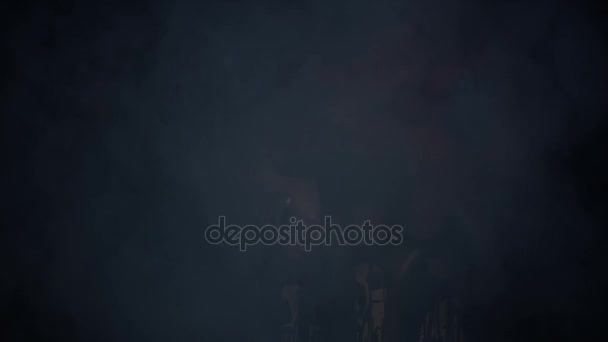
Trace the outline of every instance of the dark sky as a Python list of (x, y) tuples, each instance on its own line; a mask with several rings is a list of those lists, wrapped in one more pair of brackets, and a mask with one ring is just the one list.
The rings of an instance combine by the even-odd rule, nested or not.
[(339, 211), (369, 200), (397, 220), (423, 225), (428, 218), (454, 212), (469, 220), (468, 236), (475, 266), (473, 330), (492, 341), (585, 340), (604, 332), (600, 324), (605, 301), (606, 171), (606, 81), (605, 8), (592, 2), (522, 1), (489, 2), (460, 0), (400, 1), (210, 1), (124, 2), (61, 1), (2, 4), (2, 191), (2, 263), (0, 340), (13, 341), (257, 341), (254, 318), (267, 313), (248, 304), (255, 278), (248, 273), (255, 261), (228, 248), (210, 248), (203, 239), (203, 229), (222, 213), (242, 222), (250, 221), (253, 204), (264, 203), (261, 186), (252, 179), (263, 163), (259, 150), (268, 152), (279, 173), (313, 179), (319, 182), (324, 212)]

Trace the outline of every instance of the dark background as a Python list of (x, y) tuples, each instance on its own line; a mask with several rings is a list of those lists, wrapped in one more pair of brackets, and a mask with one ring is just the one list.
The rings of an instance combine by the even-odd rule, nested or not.
[[(323, 165), (325, 179), (338, 179), (344, 170), (328, 162), (341, 137), (330, 129), (323, 112), (333, 98), (327, 84), (309, 77), (318, 64), (325, 70), (339, 70), (363, 52), (388, 26), (416, 26), (429, 59), (468, 60), (459, 81), (449, 91), (451, 101), (440, 121), (451, 139), (469, 157), (456, 160), (470, 175), (461, 185), (475, 204), (472, 215), (485, 222), (483, 238), (477, 238), (479, 282), (474, 289), (479, 319), (472, 328), (488, 341), (588, 340), (605, 335), (606, 268), (607, 150), (605, 8), (600, 2), (537, 1), (485, 2), (433, 1), (307, 1), (128, 2), (54, 1), (2, 3), (2, 32), (2, 185), (2, 263), (0, 340), (10, 341), (257, 341), (250, 317), (265, 315), (263, 307), (247, 313), (247, 259), (230, 249), (209, 248), (203, 240), (203, 228), (222, 212), (244, 222), (251, 193), (241, 177), (255, 167), (255, 145), (281, 146), (291, 156), (281, 167), (286, 172), (316, 173), (305, 165)], [(338, 201), (344, 190), (332, 189), (324, 201)], [(307, 140), (324, 142), (310, 153)]]

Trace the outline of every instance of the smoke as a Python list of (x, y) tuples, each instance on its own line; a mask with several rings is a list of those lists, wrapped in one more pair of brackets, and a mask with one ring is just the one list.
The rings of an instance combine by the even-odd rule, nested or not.
[[(202, 228), (221, 214), (245, 223), (274, 201), (254, 180), (261, 150), (268, 150), (278, 172), (320, 175), (326, 192), (326, 207), (340, 208), (349, 190), (361, 197), (373, 194), (414, 225), (429, 226), (437, 216), (455, 213), (466, 223), (474, 251), (478, 284), (474, 305), (488, 312), (513, 299), (506, 310), (526, 308), (535, 315), (546, 309), (561, 315), (578, 315), (580, 283), (587, 278), (576, 277), (578, 259), (591, 243), (594, 223), (587, 217), (560, 159), (599, 125), (605, 110), (605, 49), (599, 29), (586, 9), (564, 4), (520, 2), (493, 6), (461, 1), (364, 2), (333, 3), (313, 2), (289, 5), (277, 2), (199, 4), (158, 2), (130, 6), (106, 3), (89, 6), (65, 3), (21, 9), (6, 35), (11, 37), (6, 71), (7, 79), (3, 142), (7, 167), (2, 175), (3, 209), (8, 230), (4, 232), (9, 282), (1, 292), (26, 312), (7, 333), (10, 339), (29, 330), (55, 329), (57, 337), (69, 334), (76, 340), (256, 340), (254, 319), (266, 313), (255, 301), (255, 257), (236, 256), (233, 249), (213, 249), (205, 245)], [(456, 70), (453, 77), (443, 76), (443, 93), (430, 95), (418, 89), (447, 65)], [(345, 148), (372, 164), (366, 169), (347, 166)], [(400, 68), (410, 70), (407, 86), (385, 82)], [(360, 185), (360, 179), (372, 184), (360, 191), (343, 189)], [(377, 149), (397, 158), (386, 161)], [(446, 156), (432, 159), (441, 148)]]

